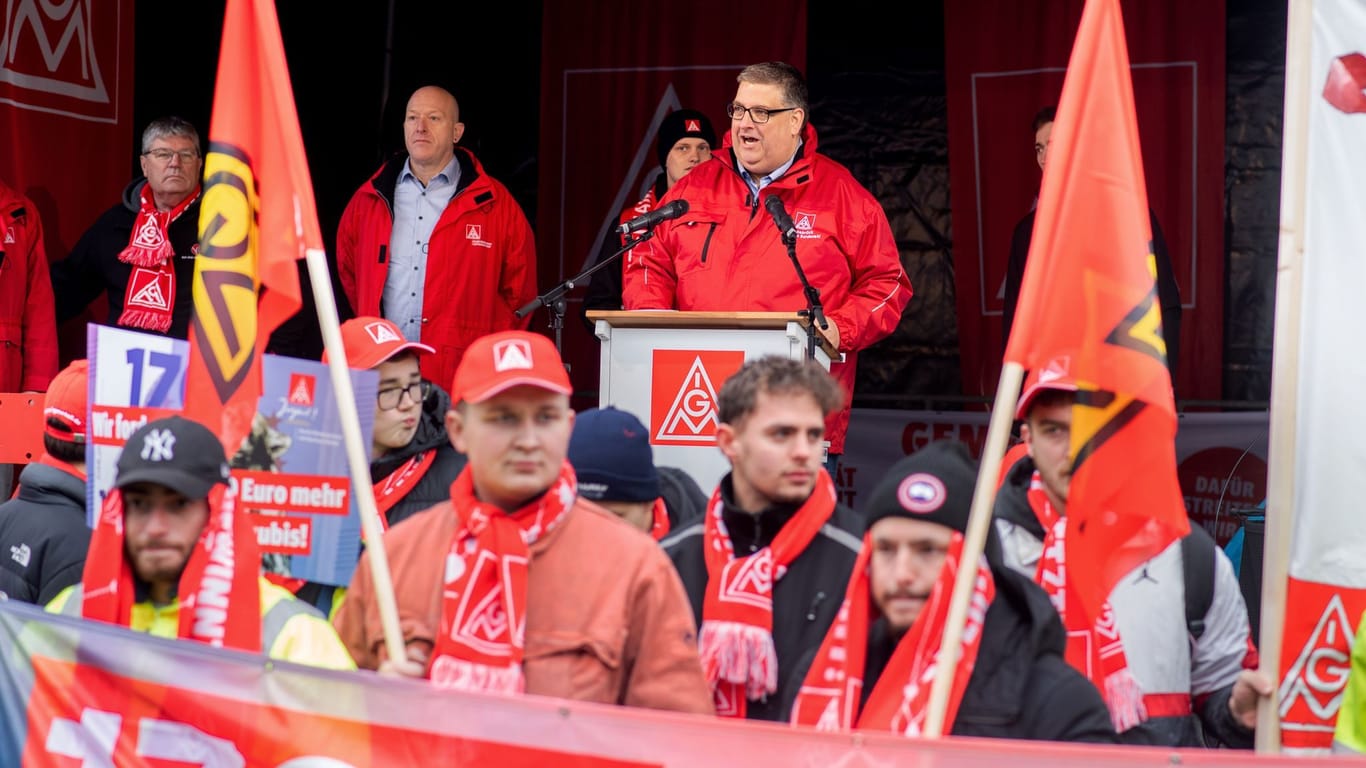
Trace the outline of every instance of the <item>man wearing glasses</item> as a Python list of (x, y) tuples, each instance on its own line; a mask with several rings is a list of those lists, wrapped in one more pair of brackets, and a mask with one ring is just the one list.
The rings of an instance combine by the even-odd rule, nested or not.
[(894, 331), (912, 291), (884, 211), (876, 199), (840, 164), (818, 153), (816, 130), (810, 123), (806, 80), (797, 69), (781, 61), (748, 65), (739, 75), (736, 96), (726, 108), (731, 128), (710, 162), (702, 163), (670, 189), (663, 202), (684, 198), (691, 206), (684, 216), (657, 226), (653, 240), (640, 247), (624, 277), (624, 308), (714, 311), (799, 311), (808, 307), (805, 292), (783, 241), (764, 204), (772, 197), (781, 201), (795, 228), (795, 253), (809, 282), (818, 290), (829, 327), (822, 333), (844, 356), (829, 369), (845, 389), (845, 406), (830, 416), (826, 432), (831, 444), (827, 468), (833, 469), (845, 441), (858, 352)]
[[(395, 323), (375, 316), (360, 316), (341, 324), (340, 332), (349, 368), (377, 370), (379, 378), (373, 423), (370, 470), (377, 510), (385, 530), (421, 511), (449, 499), (449, 487), (466, 464), (466, 455), (455, 450), (447, 435), (444, 418), (452, 403), (445, 390), (420, 376), (418, 355), (433, 353), (433, 348), (425, 344), (406, 340)], [(332, 616), (346, 591), (313, 582), (305, 582), (296, 595)], [(324, 351), (323, 363), (329, 358)]]
[(104, 324), (186, 339), (193, 306), (191, 287), (198, 239), (202, 164), (199, 135), (194, 125), (176, 116), (155, 119), (142, 133), (140, 161), (142, 176), (126, 186), (121, 202), (108, 210), (88, 228), (66, 258), (51, 265), (51, 275), (58, 323), (80, 315), (101, 293), (107, 297), (108, 313)]

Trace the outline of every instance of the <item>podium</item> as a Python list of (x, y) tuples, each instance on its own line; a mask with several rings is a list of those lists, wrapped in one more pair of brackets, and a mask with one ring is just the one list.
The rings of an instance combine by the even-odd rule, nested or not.
[[(799, 361), (808, 357), (808, 319), (794, 312), (697, 312), (662, 310), (631, 311), (588, 311), (585, 317), (595, 322), (595, 335), (601, 340), (599, 407), (612, 406), (633, 413), (647, 426), (656, 466), (675, 466), (689, 473), (708, 495), (731, 466), (716, 446), (717, 394), (725, 380), (748, 360), (772, 354)], [(814, 357), (827, 371), (838, 354), (820, 337)]]

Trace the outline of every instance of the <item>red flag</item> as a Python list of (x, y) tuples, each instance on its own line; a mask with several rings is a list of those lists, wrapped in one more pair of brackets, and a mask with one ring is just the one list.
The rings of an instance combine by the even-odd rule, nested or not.
[(234, 454), (249, 431), (261, 392), (261, 355), (272, 331), (299, 309), (301, 301), (296, 261), (309, 249), (322, 249), (323, 245), (275, 9), (272, 0), (228, 0), (226, 11), (200, 216), (200, 250), (193, 282), (194, 312), (186, 386), (185, 414), (218, 432), (229, 457)]
[(1094, 616), (1113, 587), (1124, 575), (1189, 531), (1175, 460), (1176, 417), (1155, 283), (1155, 265), (1126, 44), (1119, 0), (1087, 0), (1063, 85), (1014, 327), (1004, 358), (1032, 370), (1061, 354), (1070, 354), (1078, 388), (1071, 429), (1072, 476), (1067, 504), (1067, 561), (1073, 587), (1089, 615)]

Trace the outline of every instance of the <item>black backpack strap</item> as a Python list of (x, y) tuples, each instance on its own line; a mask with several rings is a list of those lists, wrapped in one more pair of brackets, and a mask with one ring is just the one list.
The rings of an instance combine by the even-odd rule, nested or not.
[(1195, 524), (1188, 535), (1181, 540), (1186, 618), (1188, 631), (1193, 641), (1198, 641), (1205, 631), (1205, 617), (1213, 603), (1216, 562), (1216, 542), (1202, 526)]

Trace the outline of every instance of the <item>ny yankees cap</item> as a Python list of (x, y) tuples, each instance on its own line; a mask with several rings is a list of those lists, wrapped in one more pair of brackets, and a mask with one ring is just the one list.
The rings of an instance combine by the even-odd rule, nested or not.
[(165, 486), (191, 500), (205, 499), (215, 484), (228, 482), (229, 468), (221, 441), (204, 425), (177, 415), (148, 422), (133, 433), (124, 446), (116, 465), (116, 487), (122, 489), (135, 483), (151, 483)]
[(528, 385), (567, 395), (573, 391), (558, 350), (546, 336), (526, 331), (505, 331), (480, 337), (467, 348), (455, 373), (451, 394), (453, 402), (480, 403), (514, 386)]
[[(360, 369), (370, 369), (392, 358), (406, 349), (422, 353), (434, 353), (435, 349), (429, 345), (407, 340), (397, 325), (387, 319), (371, 316), (360, 316), (347, 321), (340, 326), (341, 338), (349, 366)], [(328, 362), (328, 356), (325, 350), (321, 361)]]

